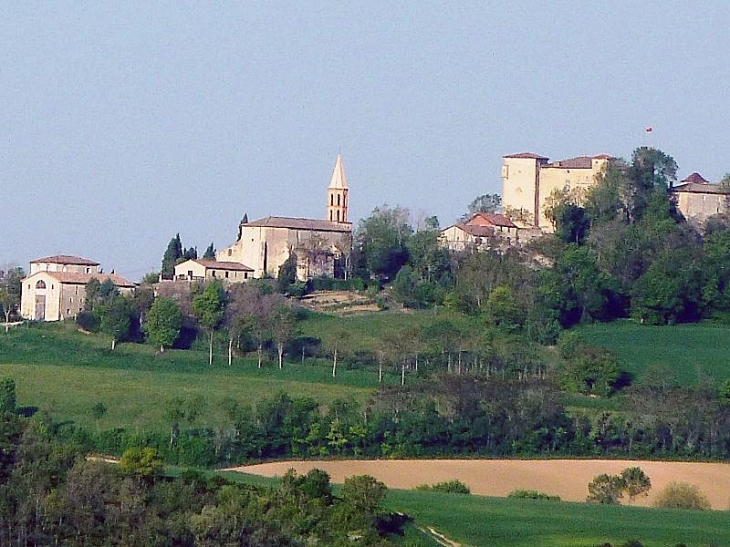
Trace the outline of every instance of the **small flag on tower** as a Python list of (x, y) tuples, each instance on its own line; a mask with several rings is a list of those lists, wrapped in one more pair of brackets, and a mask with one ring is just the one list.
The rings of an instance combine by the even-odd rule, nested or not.
[(651, 133), (653, 131), (653, 127), (649, 126), (648, 126), (644, 128), (647, 133)]

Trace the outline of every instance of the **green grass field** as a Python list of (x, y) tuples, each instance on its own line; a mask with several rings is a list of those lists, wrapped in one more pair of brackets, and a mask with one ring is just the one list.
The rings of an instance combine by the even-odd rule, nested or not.
[[(207, 363), (207, 352), (169, 350), (160, 355), (150, 346), (134, 344), (120, 344), (114, 352), (109, 349), (107, 337), (85, 335), (63, 325), (44, 325), (31, 328), (14, 328), (8, 334), (0, 333), (0, 378), (15, 379), (19, 405), (36, 406), (60, 420), (72, 420), (80, 424), (106, 429), (116, 427), (139, 429), (166, 430), (169, 425), (163, 418), (166, 401), (176, 396), (201, 395), (206, 406), (198, 421), (201, 425), (225, 423), (221, 401), (227, 397), (252, 404), (283, 391), (293, 396), (308, 396), (326, 404), (336, 399), (364, 400), (378, 385), (377, 372), (341, 368), (336, 379), (332, 379), (330, 366), (325, 362), (286, 363), (282, 371), (270, 361), (260, 370), (254, 360), (237, 358), (232, 367), (228, 367), (225, 355), (220, 354), (211, 368)], [(94, 418), (91, 407), (100, 402), (106, 406), (107, 412), (99, 421)], [(394, 375), (385, 379), (390, 382), (397, 382)]]
[(607, 541), (616, 547), (631, 539), (639, 539), (645, 547), (670, 547), (683, 542), (689, 547), (730, 545), (730, 513), (722, 511), (691, 511), (599, 505), (442, 494), (431, 492), (403, 491), (394, 490), (388, 492), (387, 507), (411, 515), (418, 526), (432, 526), (442, 534), (465, 545), (497, 547), (595, 547)]
[(718, 381), (723, 382), (730, 378), (730, 328), (721, 325), (701, 324), (666, 326), (646, 326), (628, 321), (622, 321), (609, 324), (597, 324), (575, 328), (589, 343), (606, 347), (616, 352), (626, 371), (632, 373), (637, 381), (641, 380), (647, 368), (654, 366), (666, 367), (671, 370), (680, 384), (688, 384), (695, 383), (700, 375), (708, 375)]
[[(430, 491), (404, 490), (389, 490), (385, 503), (386, 510), (405, 513), (414, 519), (407, 532), (408, 545), (432, 546), (437, 544), (417, 529), (431, 527), (448, 538), (470, 547), (596, 547), (606, 542), (618, 547), (631, 539), (639, 539), (645, 547), (672, 547), (683, 542), (687, 547), (730, 546), (730, 511), (691, 511), (588, 504), (447, 494)], [(277, 480), (230, 472), (221, 472), (229, 480), (262, 486), (275, 484)]]

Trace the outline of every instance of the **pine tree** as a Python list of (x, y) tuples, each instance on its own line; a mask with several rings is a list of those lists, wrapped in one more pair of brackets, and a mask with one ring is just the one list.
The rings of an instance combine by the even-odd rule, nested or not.
[(203, 256), (203, 259), (208, 260), (215, 260), (216, 258), (216, 250), (212, 241), (209, 246), (207, 248)]
[(171, 239), (164, 254), (162, 259), (161, 274), (163, 279), (172, 279), (174, 276), (174, 267), (178, 260), (183, 257), (183, 249), (179, 234), (178, 232), (175, 237)]

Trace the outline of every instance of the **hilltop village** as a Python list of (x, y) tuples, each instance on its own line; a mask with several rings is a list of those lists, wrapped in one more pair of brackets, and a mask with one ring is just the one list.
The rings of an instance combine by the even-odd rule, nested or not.
[[(317, 219), (271, 216), (251, 221), (246, 217), (239, 223), (236, 241), (208, 257), (178, 260), (171, 275), (161, 274), (160, 281), (190, 281), (214, 279), (235, 283), (266, 277), (277, 278), (282, 266), (290, 260), (295, 260), (295, 278), (302, 282), (317, 278), (343, 278), (350, 274), (345, 258), (353, 251), (353, 226), (349, 219), (349, 188), (342, 157), (338, 155), (324, 198), (324, 219)], [(607, 154), (577, 157), (555, 161), (535, 153), (520, 153), (503, 156), (501, 206), (478, 211), (439, 231), (438, 242), (441, 247), (458, 253), (471, 249), (504, 249), (518, 247), (556, 230), (556, 220), (552, 213), (558, 203), (584, 204), (588, 194), (605, 175), (612, 157)], [(62, 254), (32, 260), (28, 277), (22, 279), (22, 298), (18, 315), (30, 320), (51, 321), (73, 318), (84, 309), (85, 285), (93, 278), (112, 281), (123, 293), (131, 292), (136, 284), (118, 275), (103, 273), (99, 263), (86, 258)], [(729, 208), (727, 185), (709, 182), (696, 172), (675, 185), (671, 180), (668, 191), (677, 209), (688, 222), (700, 229), (713, 216), (726, 214)]]

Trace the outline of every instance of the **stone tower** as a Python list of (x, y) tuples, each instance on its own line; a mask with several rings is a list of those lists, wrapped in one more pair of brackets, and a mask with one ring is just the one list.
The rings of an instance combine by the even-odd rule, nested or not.
[(341, 156), (342, 155), (338, 154), (327, 193), (327, 213), (326, 220), (343, 223), (348, 222), (347, 216), (348, 210), (348, 187)]

